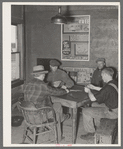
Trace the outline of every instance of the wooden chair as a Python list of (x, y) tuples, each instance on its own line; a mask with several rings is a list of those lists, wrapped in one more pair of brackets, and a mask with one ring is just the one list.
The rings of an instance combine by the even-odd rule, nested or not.
[[(19, 104), (19, 107), (23, 114), (25, 122), (25, 126), (23, 136), (23, 140), (22, 142), (23, 144), (26, 138), (33, 144), (36, 144), (37, 140), (39, 135), (45, 135), (47, 133), (51, 133), (51, 131), (54, 132), (54, 137), (51, 137), (54, 139), (50, 140), (41, 142), (42, 143), (46, 142), (50, 142), (55, 141), (55, 143), (58, 143), (57, 129), (56, 124), (56, 119), (54, 109), (50, 107), (43, 107), (38, 109), (34, 107), (33, 108), (31, 107), (25, 107), (23, 103), (23, 102)], [(27, 106), (27, 102), (26, 100), (26, 104)]]
[(18, 92), (13, 95), (12, 96), (12, 110), (16, 109), (14, 108), (17, 107), (18, 109), (18, 101), (25, 99), (24, 98), (24, 94), (20, 92)]
[(69, 74), (69, 76), (73, 79), (76, 84), (77, 82), (77, 78), (78, 72), (72, 71), (70, 71)]

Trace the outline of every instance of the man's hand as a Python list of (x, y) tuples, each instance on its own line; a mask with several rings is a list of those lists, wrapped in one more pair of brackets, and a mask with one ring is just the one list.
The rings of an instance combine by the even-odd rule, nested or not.
[(68, 88), (64, 85), (63, 84), (61, 88), (63, 89), (67, 89)]
[(59, 86), (61, 82), (62, 81), (57, 81), (53, 82), (53, 84), (54, 87), (59, 87)]
[(89, 84), (88, 83), (87, 88), (91, 89), (95, 89), (95, 86), (91, 84)]
[(69, 90), (67, 89), (65, 89), (68, 94), (69, 92)]
[(84, 89), (87, 94), (88, 92), (88, 95), (91, 101), (96, 101), (96, 99), (91, 91), (88, 87), (85, 87)]
[(69, 93), (69, 91), (65, 85), (61, 85), (63, 86), (61, 88), (65, 90), (66, 90), (67, 93)]
[(90, 89), (87, 87), (85, 87), (84, 90), (87, 94), (88, 93), (90, 92)]

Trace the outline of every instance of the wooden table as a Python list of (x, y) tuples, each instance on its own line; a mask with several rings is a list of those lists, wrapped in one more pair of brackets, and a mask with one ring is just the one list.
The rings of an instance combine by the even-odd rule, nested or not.
[[(60, 103), (64, 106), (67, 107), (72, 108), (73, 117), (72, 118), (72, 142), (74, 145), (76, 141), (77, 123), (77, 109), (90, 101), (88, 97), (88, 94), (84, 92), (84, 86), (82, 85), (76, 85), (72, 88), (71, 89), (75, 91), (70, 91), (68, 94), (60, 96), (53, 96), (51, 97), (53, 104), (54, 102), (58, 102)], [(94, 94), (98, 93), (96, 92), (98, 91), (93, 91)], [(78, 91), (79, 90), (81, 91)]]

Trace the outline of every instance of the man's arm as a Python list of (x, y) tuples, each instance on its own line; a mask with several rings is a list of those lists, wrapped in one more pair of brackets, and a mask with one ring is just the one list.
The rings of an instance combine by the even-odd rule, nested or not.
[(48, 82), (49, 82), (53, 79), (51, 77), (51, 73), (50, 71), (47, 75), (46, 80)]
[(46, 84), (45, 83), (42, 87), (41, 85), (42, 90), (45, 95), (51, 95), (58, 96), (62, 95), (67, 94), (68, 91), (64, 89), (61, 89), (50, 86)]
[(94, 95), (89, 88), (85, 87), (85, 92), (89, 94), (88, 95), (91, 101), (95, 101), (99, 103), (99, 104), (104, 103), (105, 103), (105, 102), (109, 97), (110, 96), (109, 87), (103, 88), (98, 92), (99, 93)]
[(91, 84), (89, 84), (86, 86), (90, 89), (99, 91), (103, 88), (95, 86)]
[(85, 87), (85, 92), (89, 94), (88, 95), (91, 101), (96, 101), (96, 99), (93, 94), (89, 88)]
[(62, 79), (65, 84), (65, 86), (68, 88), (70, 88), (75, 85), (74, 84), (73, 80), (69, 77), (67, 73), (63, 71), (62, 74)]

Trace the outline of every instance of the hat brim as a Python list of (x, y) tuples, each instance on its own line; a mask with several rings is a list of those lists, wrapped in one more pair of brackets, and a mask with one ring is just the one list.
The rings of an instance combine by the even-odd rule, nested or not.
[(60, 66), (60, 64), (50, 64), (50, 66), (55, 67), (56, 66)]
[(31, 73), (32, 75), (35, 74), (45, 74), (49, 72), (47, 71), (43, 71), (39, 72), (35, 72)]

